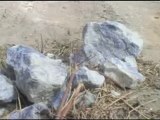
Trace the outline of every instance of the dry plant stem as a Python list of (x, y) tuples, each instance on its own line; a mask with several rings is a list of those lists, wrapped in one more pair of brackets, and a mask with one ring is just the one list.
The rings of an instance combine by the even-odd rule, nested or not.
[(44, 51), (44, 45), (42, 35), (41, 33), (41, 47), (40, 52), (43, 53)]
[(18, 88), (15, 88), (18, 96), (18, 101), (19, 109), (21, 110), (22, 109), (21, 104), (21, 102), (18, 90), (16, 89)]
[(73, 107), (74, 103), (78, 97), (80, 92), (83, 87), (84, 89), (83, 84), (79, 84), (77, 88), (78, 89), (75, 89), (70, 99), (66, 105), (64, 106), (62, 110), (65, 112), (63, 113), (62, 111), (63, 115), (61, 116), (66, 116), (70, 109)]
[(146, 119), (151, 119), (149, 118), (143, 114), (139, 111), (137, 110), (124, 100), (122, 99), (121, 99), (125, 104), (131, 108), (133, 108), (131, 109), (135, 111), (144, 117)]
[[(59, 116), (58, 116), (52, 112), (50, 112), (50, 114), (53, 118), (53, 116), (56, 117), (61, 117)], [(72, 119), (72, 117), (70, 117), (60, 116), (63, 117), (65, 119)]]
[(112, 102), (112, 103), (105, 107), (105, 109), (109, 108), (111, 106), (115, 103), (124, 98), (133, 93), (134, 92), (130, 92), (122, 96), (116, 100)]
[(82, 88), (84, 88), (83, 84), (79, 84), (78, 86), (74, 91), (71, 97), (67, 103), (66, 103), (62, 109), (61, 108), (57, 115), (58, 116), (57, 119), (64, 119), (65, 115), (66, 116), (73, 106), (74, 102), (77, 98), (78, 95), (79, 97), (79, 94)]
[(74, 74), (71, 74), (70, 78), (69, 79), (68, 84), (67, 84), (65, 92), (63, 97), (62, 100), (60, 107), (58, 109), (57, 115), (59, 111), (62, 107), (63, 107), (66, 101), (67, 97), (67, 93), (71, 90), (72, 82), (74, 78)]
[(136, 107), (130, 111), (128, 116), (127, 119), (129, 119), (131, 112), (134, 112), (132, 111), (136, 110), (142, 106), (143, 106), (152, 102), (156, 101), (158, 99), (154, 99), (152, 100), (147, 102), (143, 104)]
[(57, 111), (57, 115), (58, 117), (62, 108), (65, 104), (67, 99), (67, 94), (71, 91), (72, 83), (74, 78), (75, 72), (76, 74), (77, 69), (70, 75), (69, 80), (67, 83), (65, 92), (63, 98), (62, 96), (62, 101)]

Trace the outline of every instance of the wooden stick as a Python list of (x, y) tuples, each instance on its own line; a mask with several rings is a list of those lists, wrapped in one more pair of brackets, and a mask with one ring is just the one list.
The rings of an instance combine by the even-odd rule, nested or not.
[(79, 94), (81, 89), (84, 87), (83, 84), (79, 84), (78, 86), (74, 91), (69, 101), (65, 104), (63, 108), (60, 109), (57, 115), (57, 119), (64, 119), (64, 118), (68, 113), (72, 107), (74, 102), (77, 98), (77, 97)]

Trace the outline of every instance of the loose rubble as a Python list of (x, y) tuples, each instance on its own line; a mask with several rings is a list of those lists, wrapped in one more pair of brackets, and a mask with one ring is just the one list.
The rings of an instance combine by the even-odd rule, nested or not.
[(5, 76), (1, 74), (0, 75), (0, 86), (1, 84), (0, 91), (0, 104), (2, 104), (6, 103), (11, 102), (17, 98), (17, 96), (13, 83)]
[(11, 66), (14, 70), (16, 75), (16, 84), (20, 91), (27, 96), (27, 97), (31, 102), (35, 102), (35, 103), (47, 100), (53, 95), (54, 91), (55, 90), (61, 87), (67, 75), (67, 68), (65, 64), (63, 64), (61, 60), (57, 60), (51, 59), (45, 56), (39, 52), (30, 47), (22, 45), (17, 45), (8, 49), (7, 54), (7, 64)]

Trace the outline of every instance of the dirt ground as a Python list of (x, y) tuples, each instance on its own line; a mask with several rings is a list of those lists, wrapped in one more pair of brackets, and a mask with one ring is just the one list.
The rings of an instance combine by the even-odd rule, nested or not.
[[(60, 43), (66, 43), (70, 41), (76, 41), (81, 44), (82, 40), (82, 34), (83, 26), (88, 22), (92, 21), (96, 21), (115, 20), (124, 23), (128, 27), (134, 31), (138, 32), (144, 41), (144, 48), (142, 54), (142, 58), (147, 61), (151, 60), (157, 63), (160, 63), (160, 18), (160, 2), (156, 1), (137, 2), (133, 2), (103, 1), (87, 1), (79, 2), (81, 1), (63, 2), (50, 1), (46, 2), (34, 1), (27, 2), (23, 1), (15, 2), (4, 2), (0, 1), (0, 33), (1, 39), (0, 45), (2, 46), (6, 44), (24, 44), (36, 46), (41, 39), (48, 41), (56, 41)], [(148, 100), (149, 101), (158, 97), (158, 101), (148, 105), (148, 109), (152, 111), (160, 111), (160, 98), (159, 100), (160, 92), (159, 88), (151, 86), (139, 91), (137, 90), (136, 96), (138, 95), (139, 100), (143, 102)], [(155, 78), (157, 83), (157, 81), (160, 78)], [(159, 80), (157, 84), (160, 84)], [(152, 71), (152, 69), (149, 70)]]
[(7, 44), (17, 44), (21, 43), (30, 45), (36, 43), (35, 41), (41, 40), (41, 35), (43, 39), (51, 41), (55, 40), (59, 42), (73, 41), (76, 40), (81, 41), (82, 35), (82, 31), (83, 27), (87, 22), (94, 21), (115, 20), (120, 21), (125, 24), (134, 31), (138, 32), (140, 36), (144, 39), (144, 44), (143, 57), (148, 60), (160, 61), (160, 33), (159, 35), (160, 29), (160, 2), (151, 1), (141, 2), (137, 2), (131, 1), (133, 2), (103, 1), (84, 1), (82, 2), (78, 1), (66, 2), (68, 1), (63, 2), (49, 1), (48, 2), (34, 1), (27, 2), (23, 1), (12, 2), (8, 1), (9, 2), (0, 1), (0, 32), (1, 40), (0, 45)]

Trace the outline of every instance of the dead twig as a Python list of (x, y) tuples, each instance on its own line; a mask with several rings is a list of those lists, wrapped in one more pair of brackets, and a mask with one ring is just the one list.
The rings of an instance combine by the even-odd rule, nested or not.
[(17, 95), (18, 99), (18, 100), (19, 110), (21, 110), (22, 109), (20, 97), (19, 93), (17, 88), (15, 86), (15, 89), (17, 93), (18, 97)]
[(76, 89), (74, 91), (71, 97), (67, 103), (66, 103), (62, 109), (60, 109), (57, 115), (58, 116), (57, 119), (64, 119), (64, 118), (68, 113), (72, 107), (74, 103), (74, 102), (77, 98), (77, 97), (79, 94), (82, 88), (84, 88), (84, 85), (80, 83)]
[(57, 115), (59, 112), (61, 108), (62, 110), (63, 105), (64, 106), (67, 99), (67, 96), (68, 94), (71, 90), (72, 84), (74, 77), (74, 73), (72, 73), (70, 77), (67, 85), (66, 84), (66, 88), (63, 98), (62, 96), (62, 101), (57, 111)]
[(142, 113), (136, 109), (131, 105), (123, 99), (121, 99), (123, 102), (133, 110), (140, 114), (141, 115), (146, 119), (151, 119), (149, 118)]
[(136, 107), (130, 111), (129, 112), (128, 117), (127, 115), (127, 119), (129, 119), (131, 113), (136, 110), (142, 106), (143, 106), (152, 102), (156, 101), (158, 99), (154, 99), (152, 100), (147, 102), (143, 104)]
[(122, 96), (116, 100), (112, 102), (112, 103), (105, 107), (106, 110), (108, 108), (117, 102), (121, 100), (129, 95), (133, 93), (134, 92), (130, 92)]
[(44, 51), (44, 45), (42, 35), (41, 33), (41, 47), (40, 52), (43, 53)]

